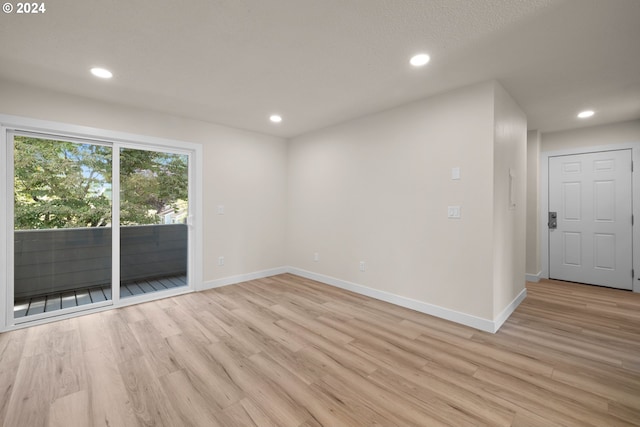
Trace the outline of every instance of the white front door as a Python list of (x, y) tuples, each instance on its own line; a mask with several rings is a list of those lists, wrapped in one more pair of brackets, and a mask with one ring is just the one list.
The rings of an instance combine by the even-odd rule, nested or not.
[(549, 278), (632, 290), (632, 158), (630, 149), (620, 150), (553, 157), (549, 157), (549, 214), (556, 213), (557, 229), (549, 224)]

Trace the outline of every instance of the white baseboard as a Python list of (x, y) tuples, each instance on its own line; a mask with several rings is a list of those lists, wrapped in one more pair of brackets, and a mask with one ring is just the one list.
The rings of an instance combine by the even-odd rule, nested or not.
[[(497, 331), (496, 322), (424, 302), (383, 291), (378, 290), (343, 280), (293, 267), (288, 267), (288, 272), (300, 276), (357, 293), (420, 312), (468, 326), (484, 331), (494, 333)], [(512, 306), (513, 301), (508, 308)], [(513, 309), (518, 305), (516, 304)]]
[(375, 289), (369, 287), (328, 276), (289, 266), (270, 269), (213, 280), (203, 283), (201, 290), (211, 289), (272, 276), (287, 273), (293, 274), (380, 300), (430, 315), (488, 332), (495, 333), (509, 317), (526, 296), (526, 288), (521, 292), (500, 314), (495, 320), (486, 319), (449, 309), (410, 298)]
[(527, 273), (525, 277), (526, 281), (531, 282), (537, 283), (540, 279), (542, 274), (542, 271), (540, 271), (536, 274), (531, 274)]
[(494, 329), (493, 333), (497, 332), (499, 329), (515, 310), (524, 299), (526, 298), (527, 294), (526, 287), (514, 299), (493, 321)]
[(227, 277), (205, 282), (201, 285), (203, 286), (197, 290), (203, 290), (216, 288), (239, 283), (247, 281), (259, 279), (281, 274), (288, 273), (288, 267), (279, 267), (250, 273)]

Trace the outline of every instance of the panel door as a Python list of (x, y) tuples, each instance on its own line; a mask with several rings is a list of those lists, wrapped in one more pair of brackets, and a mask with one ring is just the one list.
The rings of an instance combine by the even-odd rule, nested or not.
[(631, 150), (616, 150), (602, 152), (553, 157), (549, 157), (549, 212), (557, 212), (557, 229), (549, 228), (549, 277), (555, 279), (626, 289), (632, 289), (632, 187)]

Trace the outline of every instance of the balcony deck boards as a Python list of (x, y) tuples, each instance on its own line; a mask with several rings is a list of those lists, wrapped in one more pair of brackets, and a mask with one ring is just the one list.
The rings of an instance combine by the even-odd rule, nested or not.
[(126, 285), (129, 290), (132, 294), (133, 295), (137, 295), (145, 293), (139, 285), (135, 283), (131, 283), (133, 284)]
[(91, 300), (93, 303), (105, 301), (107, 300), (103, 291), (101, 287), (99, 288), (94, 288), (89, 290), (89, 295), (90, 293)]
[(48, 312), (57, 310), (61, 309), (61, 294), (54, 294), (56, 295), (51, 295), (46, 297), (45, 302), (45, 311)]
[(177, 285), (167, 278), (163, 278), (158, 280), (160, 281), (159, 282), (167, 288), (167, 289), (170, 288), (176, 287)]
[(61, 304), (63, 309), (77, 306), (77, 302), (75, 293), (73, 292), (66, 292), (61, 295)]
[(184, 286), (187, 284), (186, 281), (186, 276), (171, 276), (167, 278), (169, 280), (176, 284), (176, 286)]
[[(104, 301), (110, 300), (112, 296), (110, 284), (103, 286), (99, 286), (60, 293), (54, 293), (15, 301), (14, 308), (14, 318), (19, 318), (31, 315), (37, 314)], [(120, 293), (122, 298), (154, 292), (187, 285), (187, 278), (185, 274), (178, 276), (170, 276), (147, 280), (141, 280), (131, 283), (125, 284), (121, 284)]]
[(90, 295), (88, 291), (86, 290), (78, 290), (80, 291), (75, 291), (76, 295), (77, 302), (77, 306), (83, 305), (92, 303), (91, 302)]
[(136, 283), (141, 288), (144, 293), (154, 292), (158, 290), (159, 289), (156, 289), (150, 284), (146, 281), (141, 281)]

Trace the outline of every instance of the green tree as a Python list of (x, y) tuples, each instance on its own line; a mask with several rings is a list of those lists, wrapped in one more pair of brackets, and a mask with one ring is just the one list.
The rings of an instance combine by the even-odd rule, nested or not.
[[(15, 136), (14, 165), (15, 229), (36, 229), (108, 226), (111, 222), (112, 147), (57, 141), (21, 136)], [(188, 192), (188, 169), (187, 156), (150, 151), (123, 149), (120, 154), (121, 212), (121, 224), (126, 225), (159, 223), (158, 213), (170, 207), (184, 206)]]
[(20, 136), (15, 136), (14, 141), (14, 191), (15, 209), (14, 213), (16, 229), (30, 229), (88, 227), (106, 226), (110, 223), (111, 215), (111, 147), (89, 144), (78, 144), (62, 141), (56, 141)]
[(128, 149), (122, 149), (120, 153), (121, 213), (121, 224), (125, 225), (144, 224), (156, 224), (160, 222), (159, 213), (167, 208), (184, 209), (184, 203), (188, 198), (188, 159), (186, 155), (181, 155), (151, 151)]

